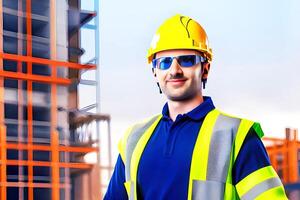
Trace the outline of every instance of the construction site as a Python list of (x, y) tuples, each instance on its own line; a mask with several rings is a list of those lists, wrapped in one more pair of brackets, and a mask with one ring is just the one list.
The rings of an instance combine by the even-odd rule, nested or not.
[(285, 187), (286, 191), (290, 200), (296, 200), (300, 199), (300, 184), (299, 179), (300, 161), (299, 157), (300, 143), (298, 137), (298, 130), (296, 129), (286, 128), (285, 132), (286, 138), (284, 139), (265, 137), (263, 139), (265, 145), (272, 165), (278, 174)]
[[(112, 173), (112, 161), (110, 123), (111, 119), (109, 114), (100, 113), (99, 58), (99, 0), (90, 0), (88, 6), (84, 6), (84, 2), (79, 0), (0, 0), (0, 137), (0, 200), (97, 200), (102, 199), (108, 185), (108, 180)], [(283, 182), (289, 198), (295, 200), (300, 199), (299, 164), (299, 156), (300, 143), (298, 139), (298, 130), (286, 128), (286, 139), (264, 137), (264, 141), (272, 164)], [(85, 91), (94, 91), (95, 97), (92, 102), (84, 103), (79, 101), (80, 97), (86, 95)], [(92, 45), (86, 45), (88, 40), (92, 40)], [(102, 149), (103, 141), (107, 145)]]

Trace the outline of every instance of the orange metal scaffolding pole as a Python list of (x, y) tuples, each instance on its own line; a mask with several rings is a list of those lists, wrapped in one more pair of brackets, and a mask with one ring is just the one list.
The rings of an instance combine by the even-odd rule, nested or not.
[[(58, 151), (71, 152), (80, 152), (84, 153), (95, 152), (99, 151), (97, 147), (75, 147), (67, 146), (69, 147), (63, 146), (59, 146), (58, 149)], [(27, 145), (20, 143), (12, 143), (8, 142), (6, 145), (7, 149), (25, 150), (29, 150), (28, 145)], [(51, 147), (46, 145), (35, 145), (31, 146), (31, 149), (34, 150), (47, 151), (51, 151)]]
[(0, 77), (5, 77), (13, 79), (24, 80), (32, 82), (32, 81), (37, 82), (46, 83), (51, 84), (49, 83), (54, 83), (62, 85), (67, 85), (71, 84), (71, 80), (64, 78), (52, 78), (48, 76), (34, 75), (30, 74), (26, 74), (18, 72), (12, 72), (0, 70)]
[[(1, 179), (1, 183), (6, 183), (7, 181), (6, 168), (7, 164), (6, 153), (6, 129), (4, 125), (1, 125), (0, 128), (0, 145), (1, 152), (0, 150), (1, 162), (1, 175), (0, 173)], [(1, 199), (7, 200), (6, 199), (6, 187), (5, 185), (1, 185)]]
[[(51, 161), (50, 162), (42, 161), (36, 161), (18, 160), (7, 160), (6, 163), (6, 165), (16, 166), (19, 165), (23, 166), (30, 165), (38, 166), (43, 167), (52, 167), (52, 165), (53, 165)], [(81, 163), (71, 163), (59, 162), (61, 163), (57, 163), (57, 167), (67, 168), (82, 169), (92, 169), (90, 168), (94, 165), (93, 164)]]
[[(52, 196), (52, 200), (59, 200), (60, 177), (59, 170), (59, 153), (58, 149), (59, 143), (59, 134), (57, 130), (56, 132), (57, 122), (57, 85), (53, 83), (51, 85), (51, 126), (50, 130), (51, 136), (50, 135), (51, 141), (51, 147), (52, 153), (51, 151), (52, 168), (51, 166), (52, 172)], [(55, 60), (56, 58), (56, 0), (50, 0), (50, 56), (51, 60)], [(57, 74), (57, 66), (53, 65), (51, 67), (51, 78), (56, 78)]]
[(16, 54), (2, 53), (1, 51), (0, 56), (0, 58), (10, 60), (18, 61), (29, 62), (39, 64), (47, 65), (51, 65), (60, 67), (61, 66), (65, 66), (69, 68), (76, 69), (95, 69), (97, 65), (93, 64), (82, 64), (56, 60), (34, 57), (30, 56), (14, 55)]
[[(0, 138), (0, 157), (1, 161), (0, 168), (0, 179), (1, 183), (6, 183), (7, 181), (6, 168), (6, 130), (4, 122), (4, 78), (0, 76)], [(4, 52), (3, 51), (3, 6), (2, 8), (3, 3), (2, 0), (0, 0), (0, 53)], [(6, 191), (6, 187), (5, 185), (1, 185), (0, 194), (0, 198), (5, 200), (7, 196)], [(3, 70), (3, 59), (0, 58), (0, 70)]]

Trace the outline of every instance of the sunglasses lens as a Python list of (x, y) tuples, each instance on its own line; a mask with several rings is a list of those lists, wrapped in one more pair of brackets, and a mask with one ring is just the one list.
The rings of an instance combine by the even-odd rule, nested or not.
[(184, 56), (180, 56), (178, 57), (178, 61), (180, 65), (180, 66), (185, 67), (190, 67), (195, 65), (196, 63), (197, 65), (197, 56), (195, 55), (182, 55)]
[(161, 58), (159, 59), (157, 64), (159, 69), (165, 70), (169, 68), (170, 68), (171, 64), (172, 66), (172, 60), (174, 60), (170, 57), (163, 57), (165, 58)]
[(204, 58), (200, 56), (196, 55), (181, 55), (183, 56), (173, 57), (165, 57), (154, 59), (152, 62), (153, 67), (156, 68), (163, 70), (165, 70), (169, 69), (172, 64), (173, 60), (173, 58), (177, 58), (177, 60), (180, 66), (185, 67), (191, 67), (199, 63), (200, 62), (204, 62)]

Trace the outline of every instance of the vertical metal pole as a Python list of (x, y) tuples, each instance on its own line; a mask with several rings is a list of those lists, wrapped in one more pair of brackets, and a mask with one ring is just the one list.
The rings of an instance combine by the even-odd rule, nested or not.
[[(4, 78), (0, 76), (0, 146), (0, 157), (1, 161), (0, 168), (0, 181), (1, 185), (0, 192), (0, 199), (2, 199), (6, 200), (6, 184), (7, 180), (6, 173), (6, 145), (5, 147), (6, 141), (6, 132), (4, 122)], [(0, 0), (0, 53), (3, 53), (3, 4), (2, 0)], [(3, 70), (3, 60), (4, 59), (0, 58), (0, 70)]]
[[(33, 152), (32, 148), (33, 142), (33, 123), (32, 92), (32, 81), (27, 80), (27, 121), (28, 143), (28, 198), (29, 200), (33, 200), (33, 166), (31, 162), (33, 161)], [(31, 0), (26, 0), (26, 21), (27, 41), (27, 56), (32, 56), (32, 30), (31, 9)], [(32, 74), (32, 64), (31, 62), (27, 62), (27, 72), (28, 74)]]
[[(58, 149), (59, 145), (59, 134), (57, 130), (56, 131), (57, 123), (57, 86), (54, 82), (51, 85), (51, 126), (50, 130), (51, 136), (50, 135), (51, 141), (51, 166), (52, 172), (51, 176), (52, 188), (52, 200), (59, 200), (60, 177), (59, 170), (59, 153)], [(56, 4), (56, 0), (50, 0), (50, 59), (55, 61), (56, 57)], [(50, 66), (51, 70), (51, 75), (52, 79), (57, 77), (57, 67), (55, 66)]]
[[(97, 15), (95, 18), (95, 63), (97, 67), (96, 70), (96, 113), (99, 114), (101, 113), (100, 102), (101, 102), (100, 97), (100, 57), (100, 51), (99, 47), (100, 43), (99, 36), (100, 35), (99, 30), (99, 20), (100, 16), (99, 9), (99, 0), (94, 0), (94, 8), (97, 14)], [(100, 146), (100, 139), (101, 141), (100, 133), (100, 121), (97, 121), (97, 132), (99, 139), (99, 148)], [(101, 161), (100, 157), (99, 160), (100, 161)]]
[(7, 158), (6, 151), (6, 129), (4, 125), (0, 125), (0, 149), (1, 167), (1, 171), (0, 175), (1, 179), (1, 191), (0, 189), (1, 194), (0, 198), (4, 200), (6, 200), (7, 196), (6, 190), (7, 186), (7, 176), (6, 172), (7, 168), (6, 167), (7, 161), (6, 156)]
[(294, 129), (290, 129), (290, 140), (288, 146), (288, 155), (287, 153), (288, 159), (288, 179), (289, 183), (294, 183), (298, 181), (298, 170), (297, 165), (298, 159), (297, 142), (298, 137), (297, 136), (297, 131)]
[[(97, 14), (96, 18), (95, 19), (95, 63), (97, 67), (96, 70), (96, 113), (99, 114), (101, 113), (101, 109), (100, 105), (101, 101), (100, 96), (100, 29), (99, 25), (100, 15), (99, 9), (100, 5), (99, 0), (94, 0), (94, 8)], [(99, 170), (100, 186), (100, 198), (102, 198), (102, 185), (103, 185), (101, 165), (101, 155), (100, 151), (101, 143), (100, 122), (100, 121), (97, 120), (96, 123), (96, 131), (98, 139), (98, 163), (100, 171)]]
[[(23, 91), (22, 86), (23, 80), (18, 80), (18, 143), (21, 144), (23, 140), (23, 126), (24, 122), (23, 115)], [(23, 167), (24, 166), (20, 165), (20, 161), (23, 160), (23, 150), (18, 150), (18, 158), (19, 162), (18, 171), (18, 179), (19, 183), (24, 181), (24, 176)], [(23, 38), (18, 35), (18, 55), (23, 55)], [(21, 34), (23, 33), (23, 16), (18, 16), (18, 33)], [(19, 193), (19, 200), (23, 200), (24, 198), (24, 188), (20, 186), (18, 189)], [(23, 5), (22, 0), (18, 0), (18, 11), (21, 13), (23, 10)], [(18, 60), (17, 67), (17, 72), (22, 73), (22, 62)]]
[(97, 13), (97, 15), (95, 19), (95, 51), (96, 63), (95, 63), (97, 67), (96, 72), (96, 80), (97, 84), (96, 89), (96, 97), (97, 113), (101, 114), (99, 113), (101, 112), (100, 105), (101, 100), (100, 97), (100, 30), (99, 23), (100, 17), (99, 6), (99, 0), (95, 0), (94, 2), (94, 6), (95, 10)]
[(288, 169), (288, 148), (290, 141), (290, 136), (291, 132), (290, 128), (286, 128), (285, 131), (286, 129), (286, 139), (284, 143), (283, 158), (283, 181), (284, 183), (288, 183), (289, 179), (288, 172), (289, 174)]

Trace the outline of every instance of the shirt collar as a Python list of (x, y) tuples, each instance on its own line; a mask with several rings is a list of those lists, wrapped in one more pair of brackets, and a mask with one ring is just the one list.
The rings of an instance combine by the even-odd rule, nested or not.
[[(203, 102), (196, 107), (192, 110), (185, 114), (188, 116), (188, 117), (194, 120), (200, 120), (207, 115), (210, 111), (214, 109), (215, 107), (211, 98), (212, 97), (204, 96), (203, 98)], [(162, 111), (163, 118), (164, 117), (169, 119), (169, 113), (168, 104), (166, 103), (163, 108)]]

